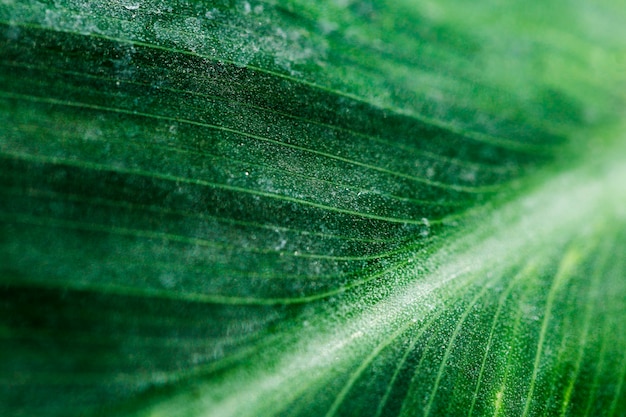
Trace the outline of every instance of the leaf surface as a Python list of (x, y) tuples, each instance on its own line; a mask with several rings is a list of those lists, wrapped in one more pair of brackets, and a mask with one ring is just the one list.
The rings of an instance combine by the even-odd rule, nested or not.
[(0, 291), (0, 411), (2, 415), (335, 416), (483, 415), (506, 416), (620, 416), (626, 414), (626, 257), (624, 108), (626, 15), (617, 2), (603, 1), (593, 7), (574, 1), (553, 0), (547, 5), (485, 1), (469, 5), (456, 2), (243, 2), (29, 0), (0, 3)]

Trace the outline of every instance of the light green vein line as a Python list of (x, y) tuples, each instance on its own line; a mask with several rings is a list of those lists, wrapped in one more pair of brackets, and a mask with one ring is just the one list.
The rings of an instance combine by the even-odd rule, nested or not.
[[(608, 325), (609, 321), (605, 315), (602, 315), (602, 323), (600, 335), (601, 343), (599, 352), (597, 356), (599, 358), (595, 370), (591, 386), (591, 390), (587, 398), (584, 416), (587, 417), (590, 415), (592, 405), (594, 405), (599, 385), (600, 376), (603, 374), (606, 361), (606, 352), (608, 343), (607, 342), (612, 334), (608, 333), (609, 327)], [(613, 245), (607, 245), (609, 250)], [(605, 242), (611, 242), (608, 238)]]
[(92, 282), (81, 282), (71, 281), (53, 282), (49, 280), (43, 281), (33, 281), (25, 282), (20, 279), (12, 279), (6, 276), (2, 280), (3, 285), (57, 289), (64, 289), (80, 291), (95, 291), (110, 294), (148, 298), (159, 298), (179, 301), (196, 302), (211, 304), (236, 305), (281, 305), (302, 304), (320, 300), (342, 293), (371, 281), (400, 268), (408, 263), (402, 263), (371, 275), (366, 279), (350, 284), (345, 285), (334, 290), (308, 296), (288, 297), (270, 297), (262, 298), (229, 296), (208, 294), (181, 292), (151, 288), (140, 288), (120, 285), (106, 284), (96, 284)]
[(530, 378), (530, 384), (527, 395), (523, 412), (521, 417), (526, 417), (529, 412), (531, 403), (534, 393), (535, 386), (540, 366), (541, 358), (549, 323), (551, 319), (551, 314), (556, 295), (563, 285), (568, 281), (577, 265), (580, 261), (581, 255), (577, 248), (570, 248), (563, 257), (555, 276), (549, 292), (545, 308), (545, 312), (541, 328), (535, 357), (533, 367), (533, 372)]
[[(379, 417), (381, 414), (388, 399), (396, 379), (399, 374), (401, 369), (409, 354), (413, 349), (426, 329), (431, 325), (432, 321), (439, 317), (443, 310), (439, 310), (440, 312), (433, 319), (428, 321), (420, 331), (417, 336), (413, 337), (413, 340), (409, 346), (405, 351), (401, 359), (397, 365), (385, 391), (385, 393), (378, 404), (375, 417)], [(472, 279), (471, 279), (457, 289), (459, 295), (466, 294), (461, 290), (469, 288), (471, 284), (478, 280), (480, 274), (478, 274)], [(420, 361), (416, 368), (416, 372), (421, 366), (425, 356), (425, 352), (420, 359)], [(455, 296), (449, 298), (460, 298)]]
[(235, 305), (288, 305), (309, 303), (340, 294), (370, 282), (410, 264), (411, 260), (406, 261), (400, 261), (389, 267), (371, 274), (364, 279), (345, 284), (335, 289), (310, 295), (304, 295), (296, 297), (246, 297), (210, 294), (182, 292), (152, 288), (140, 288), (127, 286), (107, 284), (96, 284), (92, 282), (62, 281), (32, 281), (26, 282), (16, 278), (4, 277), (2, 281), (5, 285), (48, 288), (55, 289), (70, 289), (80, 291), (98, 291), (104, 293), (149, 298), (158, 298), (191, 302), (196, 302), (212, 304)]
[(317, 178), (312, 176), (290, 171), (281, 170), (269, 165), (264, 165), (253, 162), (244, 161), (203, 151), (199, 151), (179, 146), (171, 145), (163, 145), (133, 140), (123, 140), (107, 139), (106, 143), (128, 145), (139, 147), (141, 150), (145, 150), (148, 144), (153, 149), (170, 151), (197, 156), (209, 157), (245, 167), (255, 167), (260, 169), (289, 175), (295, 177), (330, 185), (334, 187), (350, 190), (355, 193), (365, 193), (396, 201), (428, 206), (443, 207), (465, 207), (473, 203), (471, 200), (460, 200), (439, 202), (437, 201), (423, 200), (375, 191), (365, 188), (356, 187), (348, 184)]
[[(292, 176), (318, 182), (345, 189), (349, 189), (355, 192), (364, 192), (370, 195), (374, 195), (393, 200), (421, 205), (440, 207), (463, 207), (467, 205), (472, 204), (471, 200), (439, 201), (424, 200), (390, 194), (377, 191), (372, 191), (366, 188), (361, 188), (346, 184), (318, 178), (291, 171), (282, 171), (271, 166), (267, 166), (252, 162), (248, 162), (227, 157), (213, 154), (203, 151), (198, 151), (178, 146), (170, 145), (161, 145), (131, 140), (126, 140), (122, 141), (111, 139), (107, 139), (107, 143), (115, 143), (127, 145), (131, 144), (135, 146), (140, 146), (142, 150), (148, 145), (155, 149), (172, 151), (199, 156), (210, 156), (216, 159), (230, 162), (239, 165), (249, 167), (257, 167), (265, 170), (288, 174)], [(502, 184), (498, 184), (493, 187), (500, 187)]]
[[(413, 376), (411, 381), (411, 385), (415, 385), (415, 379), (418, 375), (420, 370), (427, 355), (426, 355), (431, 348), (432, 343), (436, 339), (434, 334), (431, 334), (428, 338), (426, 345), (423, 349), (423, 352), (418, 363), (414, 369)], [(402, 408), (399, 414), (400, 416), (407, 415), (407, 404), (406, 399), (409, 398), (414, 399), (407, 395), (403, 401)], [(450, 298), (460, 299), (463, 294), (464, 296), (466, 292), (455, 296)], [(469, 288), (470, 284), (477, 281), (475, 278), (472, 282), (468, 282), (467, 288)], [(408, 411), (409, 415), (415, 414), (412, 411)]]
[[(253, 167), (257, 167), (264, 170), (287, 174), (310, 181), (313, 181), (352, 191), (358, 193), (362, 192), (400, 202), (406, 202), (421, 205), (440, 207), (463, 207), (472, 203), (470, 200), (460, 200), (439, 202), (427, 200), (422, 200), (385, 193), (378, 191), (371, 191), (370, 189), (357, 187), (347, 184), (318, 178), (290, 171), (282, 171), (271, 166), (267, 166), (252, 162), (247, 162), (222, 156), (211, 154), (207, 152), (200, 152), (175, 146), (161, 145), (150, 145), (154, 148), (169, 150), (199, 156), (209, 156), (243, 166)], [(130, 143), (141, 146), (146, 144), (136, 141), (126, 141), (122, 142), (112, 141), (107, 142)]]
[[(263, 273), (256, 271), (243, 271), (235, 269), (229, 269), (221, 268), (221, 275), (231, 278), (235, 278), (277, 280), (285, 281), (290, 280), (300, 280), (311, 277), (319, 281), (327, 281), (348, 280), (360, 275), (366, 275), (380, 270), (380, 263), (373, 263), (368, 265), (358, 264), (355, 269), (348, 269), (342, 273), (330, 275), (322, 275), (320, 274), (310, 275), (277, 273), (276, 270), (272, 273), (267, 272)], [(184, 270), (192, 273), (206, 275), (211, 265), (210, 260), (205, 259), (206, 263), (199, 265), (185, 265)], [(138, 257), (124, 253), (116, 257), (116, 261), (124, 262), (128, 265), (134, 265)], [(171, 268), (178, 263), (171, 261), (157, 261), (151, 260), (150, 266), (159, 266), (165, 268)], [(76, 258), (84, 256), (84, 252), (79, 250), (64, 250), (64, 255), (76, 256)], [(407, 248), (406, 253), (411, 252), (415, 256), (414, 248)], [(385, 271), (390, 272), (397, 267), (388, 267)], [(379, 260), (388, 259), (384, 255), (379, 258), (373, 260)], [(2, 220), (2, 215), (0, 212), (0, 223)], [(291, 255), (295, 257), (301, 257), (301, 255)], [(424, 252), (417, 249), (417, 253)], [(399, 251), (398, 254), (405, 254)], [(354, 282), (361, 282), (360, 279)], [(344, 289), (348, 287), (343, 286)]]
[(315, 236), (327, 239), (335, 239), (344, 241), (373, 244), (392, 243), (407, 243), (400, 237), (389, 238), (383, 239), (371, 239), (337, 235), (312, 231), (295, 229), (282, 226), (255, 223), (214, 216), (202, 213), (194, 214), (190, 212), (175, 210), (165, 209), (160, 206), (148, 205), (132, 203), (125, 201), (100, 198), (86, 198), (81, 195), (48, 191), (32, 188), (28, 188), (26, 195), (22, 189), (18, 189), (8, 188), (0, 186), (1, 193), (15, 197), (58, 199), (66, 201), (95, 205), (99, 205), (123, 209), (148, 211), (157, 214), (174, 215), (201, 220), (211, 220), (228, 224), (288, 233), (305, 236)]
[[(361, 362), (359, 366), (351, 375), (348, 381), (344, 385), (342, 389), (335, 398), (335, 400), (324, 417), (333, 417), (336, 413), (355, 383), (371, 363), (383, 350), (404, 333), (415, 323), (411, 323), (401, 327), (397, 330), (387, 339), (373, 350), (368, 357)], [(421, 335), (434, 321), (441, 313), (441, 309), (437, 314), (432, 315), (420, 331), (419, 335)], [(389, 384), (393, 384), (391, 380)]]
[(9, 92), (1, 91), (0, 96), (70, 107), (83, 108), (121, 114), (144, 117), (157, 120), (161, 120), (186, 124), (199, 127), (208, 128), (234, 134), (269, 143), (309, 153), (371, 170), (417, 182), (437, 188), (472, 194), (477, 194), (492, 193), (502, 188), (500, 184), (476, 187), (461, 186), (433, 181), (361, 162), (342, 157), (332, 154), (315, 150), (244, 132), (234, 129), (222, 126), (186, 119), (124, 109), (57, 99), (40, 97)]
[[(576, 356), (576, 360), (573, 373), (565, 390), (560, 412), (561, 417), (566, 415), (570, 404), (572, 393), (579, 375), (586, 346), (590, 327), (593, 309), (598, 301), (597, 298), (597, 290), (602, 272), (608, 261), (611, 250), (606, 250), (613, 245), (607, 245), (602, 252), (601, 258), (596, 264), (590, 287), (585, 310), (585, 316), (581, 338), (578, 342), (578, 350)], [(605, 238), (605, 242), (610, 240)]]
[[(287, 118), (323, 127), (328, 129), (345, 133), (356, 136), (407, 151), (416, 156), (423, 156), (437, 161), (468, 168), (480, 169), (486, 171), (502, 173), (508, 171), (507, 167), (503, 166), (467, 161), (442, 155), (408, 146), (344, 127), (331, 125), (323, 122), (282, 112), (269, 108), (262, 107), (248, 103), (237, 102), (240, 106), (281, 116)], [(45, 68), (40, 66), (16, 62), (0, 63), (0, 65), (6, 66), (31, 69), (104, 81), (120, 81), (118, 79), (67, 70)], [(211, 95), (191, 90), (185, 90), (169, 87), (160, 87), (160, 90), (181, 94), (189, 94), (194, 96), (222, 102), (229, 104), (231, 100), (219, 96)], [(123, 83), (139, 86), (150, 87), (150, 84), (139, 81), (131, 80), (124, 80)]]
[[(424, 238), (416, 240), (409, 239), (413, 236), (408, 236), (409, 240), (403, 242), (399, 239), (387, 240), (406, 244), (395, 249), (380, 252), (369, 255), (351, 256), (343, 255), (328, 255), (313, 253), (309, 253), (305, 251), (286, 251), (274, 249), (254, 249), (250, 247), (243, 248), (235, 247), (245, 251), (266, 254), (278, 254), (301, 258), (320, 259), (340, 261), (353, 261), (376, 260), (388, 258), (397, 255), (418, 250), (422, 245)], [(132, 235), (133, 231), (142, 232), (137, 229), (114, 228), (108, 229), (108, 226), (75, 221), (68, 221), (40, 216), (24, 217), (24, 215), (14, 214), (19, 221), (29, 223), (29, 218), (41, 225), (52, 224), (56, 221), (65, 222), (56, 226), (95, 231), (109, 231), (122, 235)], [(100, 204), (112, 207), (131, 209), (144, 209), (148, 211), (154, 208), (155, 213), (178, 214), (187, 217), (202, 219), (212, 218), (219, 221), (221, 218), (200, 215), (194, 216), (188, 213), (171, 210), (165, 210), (143, 205), (107, 200), (99, 198), (95, 199), (80, 198), (80, 196), (62, 194), (69, 201)], [(164, 240), (178, 241), (195, 245), (211, 247), (227, 248), (234, 249), (232, 245), (222, 244), (205, 239), (160, 232), (145, 232), (149, 233), (155, 233), (155, 237)], [(37, 192), (40, 190), (29, 189), (27, 197), (40, 196), (53, 197), (59, 193)], [(249, 225), (253, 227), (273, 229), (273, 227), (259, 225), (252, 223), (232, 221), (234, 224)], [(310, 234), (314, 235), (316, 233), (283, 228), (303, 235)], [(378, 241), (352, 238), (356, 242), (374, 243)], [(13, 193), (13, 195), (24, 197), (23, 193)], [(321, 236), (337, 238), (331, 235), (318, 234)], [(12, 194), (4, 190), (3, 194)], [(9, 217), (9, 213), (0, 214)], [(351, 239), (346, 237), (345, 241)]]
[(516, 274), (500, 297), (497, 308), (492, 321), (492, 324), (480, 369), (470, 408), (468, 412), (468, 417), (472, 416), (476, 401), (478, 397), (478, 393), (481, 386), (487, 360), (493, 341), (496, 326), (499, 320), (504, 305), (515, 285), (521, 278), (529, 275), (536, 271), (536, 264), (530, 263), (521, 271)]
[[(385, 392), (378, 403), (376, 413), (373, 417), (380, 417), (387, 402), (402, 368), (404, 365), (410, 353), (414, 351), (416, 345), (423, 333), (421, 330), (417, 335), (414, 336), (411, 342), (404, 352), (401, 358), (396, 364), (394, 372), (387, 385)], [(433, 317), (433, 319), (424, 324), (424, 330), (430, 327), (432, 321), (434, 321), (435, 317), (440, 317), (442, 309), (439, 314)]]
[[(256, 167), (268, 171), (272, 171), (284, 174), (288, 174), (292, 177), (297, 177), (308, 181), (312, 181), (328, 185), (346, 190), (350, 190), (354, 193), (364, 193), (399, 202), (404, 202), (414, 204), (420, 206), (448, 207), (454, 207), (463, 208), (474, 203), (470, 200), (438, 201), (422, 200), (385, 193), (378, 191), (372, 191), (366, 188), (361, 188), (342, 183), (326, 180), (289, 171), (282, 171), (272, 167), (250, 162), (246, 162), (205, 152), (200, 152), (175, 146), (148, 144), (154, 149), (164, 150), (201, 156), (209, 156), (219, 160), (222, 160), (246, 167)], [(107, 143), (115, 143), (127, 145), (131, 144), (138, 147), (143, 150), (147, 149), (145, 143), (130, 140), (126, 141), (107, 140)]]
[[(426, 359), (428, 351), (431, 349), (432, 344), (436, 338), (436, 334), (432, 334), (427, 337), (425, 345), (422, 349), (422, 353), (419, 361), (415, 367), (411, 381), (411, 384), (414, 384), (414, 381), (417, 376), (419, 371), (422, 367), (423, 364)], [(410, 416), (412, 408), (407, 411), (407, 399), (413, 400), (413, 404), (416, 410), (418, 407), (415, 403), (416, 400), (414, 396), (405, 395), (404, 400), (403, 398), (402, 406), (398, 415), (399, 417), (406, 416), (408, 412)]]
[[(342, 389), (336, 397), (335, 400), (324, 417), (333, 417), (336, 413), (355, 383), (369, 365), (380, 353), (383, 350), (397, 339), (410, 328), (419, 324), (411, 321), (404, 325), (399, 327), (395, 332), (376, 347), (351, 375), (349, 380), (345, 383)], [(444, 309), (436, 309), (436, 314), (431, 315), (427, 321), (423, 325), (420, 329), (419, 333), (414, 337), (412, 347), (421, 336), (442, 313)], [(388, 387), (393, 386), (393, 379), (388, 385)], [(458, 291), (470, 284), (466, 283), (463, 287), (459, 288)], [(397, 373), (401, 363), (395, 368)], [(406, 352), (410, 351), (407, 348)]]
[[(547, 391), (547, 395), (544, 394), (545, 401), (544, 400), (543, 412), (541, 413), (541, 417), (547, 417), (549, 410), (557, 408), (556, 402), (557, 398), (556, 388), (557, 390), (557, 377), (561, 373), (554, 373), (550, 379), (549, 388)], [(556, 355), (553, 362), (558, 367), (562, 369), (562, 366), (558, 366), (563, 363), (567, 345), (568, 335), (570, 329), (568, 325), (562, 332), (560, 343), (558, 348), (554, 349)], [(566, 306), (570, 303), (572, 297), (567, 296)], [(554, 413), (550, 414), (554, 416)]]
[[(435, 314), (422, 326), (417, 334), (413, 336), (412, 341), (405, 351), (400, 361), (396, 365), (394, 372), (388, 384), (384, 394), (380, 401), (378, 403), (377, 411), (374, 417), (379, 417), (382, 413), (385, 405), (390, 395), (396, 380), (408, 356), (413, 350), (420, 339), (427, 329), (431, 326), (434, 321), (442, 315), (445, 310), (444, 308), (437, 308), (437, 314)], [(458, 296), (459, 298), (466, 293), (471, 283), (470, 281), (464, 286), (459, 288), (458, 291), (465, 288), (466, 292), (460, 292)], [(420, 362), (417, 366), (417, 370), (421, 365), (421, 363), (425, 356), (425, 351), (420, 358)], [(411, 326), (407, 326), (407, 328)], [(369, 361), (373, 360), (373, 358)]]
[[(61, 199), (65, 201), (131, 210), (139, 210), (148, 211), (159, 214), (174, 215), (201, 220), (213, 220), (222, 223), (288, 233), (300, 236), (316, 236), (321, 238), (368, 244), (387, 244), (392, 242), (398, 245), (405, 244), (402, 248), (391, 251), (385, 251), (370, 255), (374, 258), (404, 253), (408, 250), (413, 250), (419, 247), (413, 239), (413, 235), (386, 239), (368, 239), (346, 236), (342, 236), (304, 230), (293, 229), (285, 227), (248, 222), (202, 214), (195, 214), (182, 211), (164, 209), (158, 206), (145, 205), (99, 198), (84, 198), (79, 195), (44, 191), (33, 188), (29, 188), (26, 194), (21, 189), (17, 191), (0, 186), (2, 194), (14, 197), (37, 198)], [(305, 257), (309, 254), (301, 250), (297, 257)], [(281, 253), (288, 254), (287, 250)]]
[(0, 221), (10, 222), (12, 221), (40, 226), (81, 230), (86, 231), (103, 232), (111, 234), (141, 238), (163, 240), (192, 245), (213, 248), (228, 248), (228, 246), (213, 242), (203, 239), (152, 231), (125, 228), (117, 226), (89, 223), (38, 216), (34, 216), (12, 213), (4, 213), (0, 212)]
[[(510, 364), (513, 357), (511, 353), (514, 347), (512, 347), (506, 351), (506, 362), (503, 368), (504, 372), (499, 390), (496, 394), (496, 398), (494, 406), (494, 412), (492, 417), (499, 417), (502, 411), (502, 406), (504, 403), (503, 399), (511, 367)], [(518, 333), (520, 326), (522, 317), (524, 313), (524, 308), (526, 295), (526, 291), (521, 291), (521, 296), (518, 302), (518, 306), (514, 324), (511, 334), (514, 336)]]
[(288, 175), (306, 180), (325, 184), (345, 190), (349, 190), (356, 194), (363, 193), (399, 202), (411, 203), (420, 206), (443, 207), (452, 207), (463, 208), (474, 203), (470, 200), (438, 201), (424, 200), (384, 193), (377, 190), (373, 191), (367, 188), (356, 187), (351, 185), (318, 178), (291, 171), (282, 171), (273, 167), (212, 154), (207, 152), (196, 151), (182, 147), (170, 145), (159, 145), (132, 140), (127, 140), (121, 141), (117, 140), (107, 139), (106, 144), (122, 144), (126, 146), (136, 146), (145, 151), (147, 145), (154, 149), (170, 151), (198, 156), (207, 156), (234, 164), (249, 168), (253, 167)]
[(116, 226), (89, 223), (38, 216), (33, 216), (13, 213), (9, 214), (0, 212), (0, 220), (7, 221), (15, 221), (35, 225), (106, 233), (141, 238), (154, 239), (210, 248), (229, 249), (237, 249), (243, 251), (268, 255), (287, 256), (311, 259), (319, 259), (339, 261), (353, 261), (376, 260), (407, 252), (414, 248), (403, 248), (379, 254), (359, 256), (340, 256), (286, 251), (282, 252), (274, 249), (261, 249), (249, 247), (244, 248), (220, 243), (204, 239), (169, 233), (127, 228)]
[(451, 354), (454, 343), (460, 331), (462, 326), (476, 303), (487, 291), (489, 288), (486, 284), (483, 289), (474, 297), (459, 319), (451, 336), (446, 347), (432, 390), (429, 396), (429, 400), (424, 411), (424, 417), (428, 417), (430, 413), (443, 373), (443, 371), (446, 366)]
[(615, 389), (613, 398), (610, 406), (610, 410), (608, 414), (609, 417), (613, 417), (617, 410), (617, 406), (620, 400), (623, 399), (622, 394), (626, 377), (626, 355), (622, 352), (621, 364), (621, 368), (619, 374), (619, 381)]
[[(379, 270), (381, 264), (376, 263), (368, 265), (358, 265), (352, 269), (347, 269), (341, 273), (325, 275), (319, 274), (312, 275), (296, 274), (288, 274), (277, 271), (266, 271), (262, 272), (254, 271), (243, 271), (239, 269), (230, 269), (220, 266), (220, 276), (232, 279), (237, 279), (278, 280), (282, 282), (304, 280), (311, 278), (319, 282), (336, 282), (339, 280), (346, 281), (354, 279), (360, 275), (366, 275)], [(203, 259), (206, 263), (198, 265), (182, 265), (175, 260), (167, 261), (160, 261), (150, 260), (150, 267), (157, 267), (173, 269), (180, 272), (180, 269), (174, 269), (183, 266), (187, 277), (193, 274), (206, 277), (211, 270), (212, 265), (210, 259)], [(126, 253), (122, 253), (115, 257), (115, 261), (125, 266), (123, 271), (136, 270), (141, 270), (142, 264), (136, 264), (138, 258), (136, 253), (130, 254)], [(77, 249), (69, 250), (63, 250), (63, 255), (69, 258), (79, 259), (85, 256), (85, 252)], [(111, 265), (108, 263), (101, 264), (105, 266)], [(4, 221), (0, 217), (0, 222)], [(120, 271), (121, 267), (116, 270)], [(329, 264), (333, 266), (336, 264)]]
[[(273, 273), (253, 271), (229, 270), (221, 269), (222, 275), (230, 278), (234, 278), (278, 280), (284, 281), (289, 280), (300, 280), (310, 276), (299, 274), (295, 274)], [(357, 269), (347, 270), (342, 273), (331, 275), (312, 275), (317, 281), (335, 281), (340, 279), (345, 280), (350, 279), (356, 276), (360, 273), (368, 273), (379, 270), (380, 264), (374, 263), (369, 265), (358, 265)], [(185, 265), (185, 271), (206, 275), (208, 270), (211, 266), (210, 261), (206, 260), (208, 262), (200, 265)], [(127, 262), (127, 265), (133, 265), (137, 260), (136, 256), (129, 255), (125, 253), (115, 258), (117, 261)], [(149, 262), (151, 266), (160, 266), (164, 268), (170, 268), (177, 263), (170, 261), (153, 261)], [(72, 255), (76, 257), (84, 256), (84, 252), (77, 250), (65, 250), (63, 255)], [(380, 260), (387, 259), (386, 255), (379, 258), (373, 260)], [(44, 222), (36, 224), (40, 226), (45, 224)], [(295, 257), (303, 257), (300, 255), (291, 255)], [(3, 216), (0, 212), (0, 222)], [(406, 252), (412, 252), (410, 247)], [(398, 251), (398, 255), (405, 253)], [(283, 253), (289, 255), (288, 251)], [(22, 223), (30, 224), (27, 221)]]
[[(399, 108), (393, 108), (376, 105), (352, 94), (336, 90), (284, 74), (248, 64), (247, 68), (279, 78), (342, 97), (379, 109), (411, 117), (423, 123), (450, 131), (464, 137), (480, 142), (493, 144), (508, 149), (531, 153), (546, 153), (552, 150), (544, 145), (533, 145), (523, 142), (517, 142), (492, 136), (482, 133), (465, 131), (458, 127), (444, 123), (440, 120), (429, 118), (412, 111), (408, 112)], [(9, 26), (27, 28), (65, 33), (110, 41), (172, 53), (196, 57), (227, 63), (231, 65), (237, 65), (234, 61), (226, 59), (217, 59), (211, 56), (185, 50), (172, 48), (141, 41), (119, 38), (108, 35), (92, 33), (87, 35), (69, 30), (57, 28), (53, 29), (46, 26), (34, 23), (0, 21), (0, 23)]]
[[(265, 197), (281, 201), (299, 204), (324, 210), (333, 213), (345, 214), (356, 217), (393, 223), (420, 225), (424, 224), (423, 219), (408, 219), (389, 217), (334, 207), (287, 196), (222, 184), (207, 181), (175, 176), (140, 170), (136, 170), (105, 165), (92, 162), (77, 161), (55, 157), (43, 157), (36, 155), (14, 152), (4, 152), (0, 151), (0, 157), (5, 156), (35, 162), (72, 166), (96, 170), (113, 172), (159, 179), (203, 186)], [(442, 222), (438, 220), (432, 220), (431, 224), (438, 224)]]
[(591, 391), (587, 397), (587, 402), (583, 416), (588, 417), (590, 414), (592, 405), (593, 405), (597, 395), (597, 391), (599, 386), (599, 377), (603, 374), (606, 360), (606, 355), (607, 341), (609, 338), (607, 334), (607, 320), (605, 317), (602, 323), (601, 342), (600, 350), (598, 354), (599, 359), (597, 363), (591, 387)]
[[(619, 344), (618, 348), (613, 350), (616, 355), (621, 358), (621, 367), (619, 371), (619, 380), (615, 389), (613, 398), (609, 410), (608, 416), (613, 417), (618, 409), (618, 406), (621, 400), (623, 406), (624, 404), (624, 390), (626, 382), (626, 355), (624, 352), (624, 342), (626, 341), (625, 334), (626, 327), (623, 320), (617, 319), (618, 324), (617, 331)], [(612, 267), (615, 272), (611, 275), (613, 279), (623, 282), (624, 276), (624, 268), (626, 259), (622, 257), (618, 257), (619, 260), (617, 265)], [(619, 303), (619, 310), (613, 310), (616, 311), (625, 311), (626, 306), (623, 295), (621, 298), (614, 298), (615, 302)], [(615, 334), (614, 334), (604, 336), (605, 339), (610, 337), (615, 341)], [(613, 249), (621, 247), (619, 245), (613, 247)], [(614, 250), (612, 253), (615, 254)]]

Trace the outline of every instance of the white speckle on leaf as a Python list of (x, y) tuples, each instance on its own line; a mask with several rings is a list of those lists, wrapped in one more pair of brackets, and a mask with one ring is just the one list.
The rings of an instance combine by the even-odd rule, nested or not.
[(463, 180), (470, 182), (474, 182), (476, 181), (477, 173), (475, 169), (466, 169), (461, 173), (460, 178)]
[(58, 12), (49, 9), (45, 11), (44, 23), (46, 26), (55, 27), (58, 23), (60, 19), (60, 16)]
[(159, 279), (160, 283), (162, 284), (164, 288), (170, 289), (175, 287), (177, 282), (176, 278), (173, 274), (165, 273), (161, 275), (160, 274)]
[(277, 27), (275, 31), (276, 35), (279, 37), (283, 39), (285, 39), (287, 38), (287, 34), (279, 27)]
[(128, 10), (135, 11), (133, 10), (137, 10), (142, 6), (139, 4), (130, 4), (128, 5), (124, 5), (123, 7)]
[(210, 20), (215, 19), (219, 13), (219, 12), (216, 8), (212, 8), (212, 9), (206, 12), (204, 17)]
[(323, 20), (318, 23), (318, 25), (323, 34), (327, 35), (331, 33), (336, 31), (339, 27), (339, 25), (333, 22), (327, 21), (328, 20)]
[(281, 239), (278, 245), (277, 245), (273, 248), (277, 251), (281, 250), (286, 246), (287, 242), (288, 241), (284, 238), (281, 238)]

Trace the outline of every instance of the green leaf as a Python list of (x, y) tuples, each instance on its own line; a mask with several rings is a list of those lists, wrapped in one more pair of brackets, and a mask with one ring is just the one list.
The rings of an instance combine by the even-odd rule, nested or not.
[(547, 2), (373, 1), (321, 1), (5, 0), (0, 5), (0, 410), (2, 416), (438, 416), (626, 416), (626, 179), (624, 111), (626, 100), (626, 9), (617, 1), (551, 0)]

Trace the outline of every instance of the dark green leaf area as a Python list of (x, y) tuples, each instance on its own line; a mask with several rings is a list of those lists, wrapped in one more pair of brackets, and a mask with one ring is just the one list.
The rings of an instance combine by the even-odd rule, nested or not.
[[(267, 303), (296, 303), (342, 291), (346, 287), (358, 285), (376, 278), (381, 269), (395, 269), (395, 257), (366, 260), (313, 260), (293, 255), (264, 255), (180, 243), (166, 235), (142, 233), (110, 226), (106, 233), (93, 226), (21, 216), (3, 216), (3, 221), (21, 223), (19, 239), (1, 242), (5, 258), (3, 265), (6, 281), (28, 282), (44, 286), (90, 288), (122, 293), (162, 294), (167, 297), (218, 302)], [(1, 231), (8, 236), (18, 236), (15, 227), (2, 225)], [(242, 257), (247, 256), (240, 262), (232, 261), (233, 256)], [(92, 253), (91, 258), (85, 258), (85, 253)], [(27, 244), (29, 249), (20, 249)]]
[[(97, 292), (3, 286), (0, 292), (0, 313), (3, 321), (0, 350), (3, 357), (10, 355), (13, 360), (1, 362), (2, 389), (12, 391), (13, 395), (3, 395), (0, 410), (5, 415), (82, 415), (101, 414), (110, 407), (124, 402), (156, 387), (183, 380), (197, 374), (212, 375), (233, 361), (249, 355), (251, 351), (276, 343), (272, 334), (295, 313), (294, 309), (253, 306), (225, 306), (175, 300), (149, 298)], [(11, 272), (3, 268), (3, 276)]]

